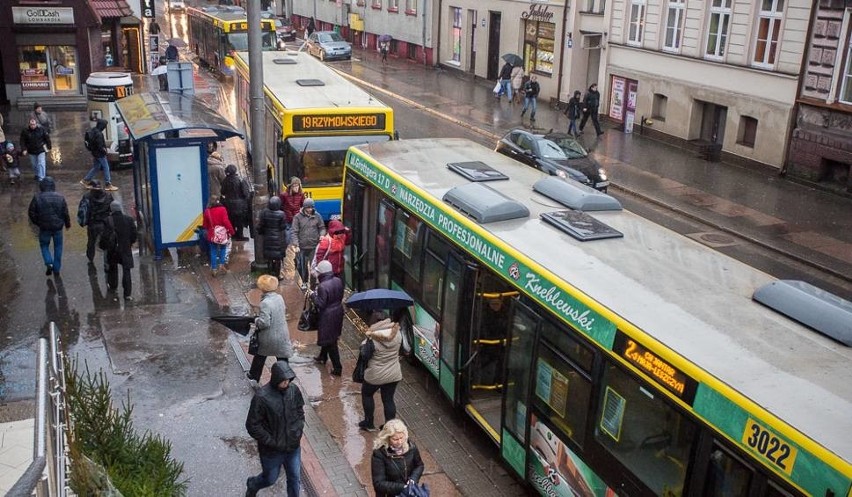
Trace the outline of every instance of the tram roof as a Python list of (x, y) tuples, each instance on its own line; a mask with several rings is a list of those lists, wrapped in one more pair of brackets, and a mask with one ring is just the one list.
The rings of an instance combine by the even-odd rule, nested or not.
[(547, 175), (479, 145), (463, 139), (412, 139), (355, 146), (409, 183), (433, 196), (439, 203), (448, 190), (471, 182), (446, 168), (449, 163), (481, 161), (512, 178), (508, 181), (490, 181), (486, 185), (510, 198), (520, 201), (530, 209), (529, 217), (477, 225), (626, 321), (847, 461), (852, 461), (852, 384), (849, 372), (852, 350), (752, 301), (753, 291), (775, 279), (767, 274), (628, 211), (594, 212), (589, 214), (625, 235), (621, 238), (581, 242), (542, 221), (541, 214), (567, 209), (531, 189), (534, 183)]
[[(286, 51), (266, 51), (261, 54), (262, 58), (264, 86), (280, 103), (285, 109), (326, 109), (332, 107), (349, 107), (388, 108), (385, 104), (332, 69), (306, 52)], [(249, 67), (249, 52), (236, 52), (238, 63), (247, 68)], [(298, 81), (308, 81), (319, 80), (324, 84), (314, 86), (300, 85)]]
[(116, 101), (116, 105), (128, 128), (131, 137), (136, 141), (153, 139), (157, 134), (173, 131), (197, 132), (201, 134), (213, 134), (220, 141), (235, 136), (244, 137), (228, 121), (215, 110), (207, 106), (201, 100), (175, 93), (150, 92), (135, 94)]

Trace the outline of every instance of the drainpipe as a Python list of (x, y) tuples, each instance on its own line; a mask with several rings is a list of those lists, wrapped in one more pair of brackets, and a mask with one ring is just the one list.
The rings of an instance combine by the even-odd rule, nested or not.
[(424, 65), (427, 65), (428, 60), (427, 58), (426, 43), (427, 23), (427, 19), (426, 10), (429, 6), (429, 2), (424, 2), (422, 15), (423, 19), (422, 26), (422, 44)]
[(557, 106), (560, 100), (560, 96), (562, 85), (565, 53), (567, 50), (565, 43), (567, 25), (568, 13), (571, 4), (571, 0), (565, 0), (565, 3), (563, 13), (563, 24), (560, 42), (562, 44), (560, 52), (559, 72), (557, 82)]
[[(438, 31), (437, 38), (434, 44), (434, 51), (436, 61), (435, 65), (437, 66), (440, 64), (437, 62), (440, 58), (441, 39), (441, 34), (442, 22), (441, 24), (443, 7), (442, 4), (442, 0), (437, 0), (438, 4)], [(433, 16), (434, 14), (434, 8), (433, 10)]]

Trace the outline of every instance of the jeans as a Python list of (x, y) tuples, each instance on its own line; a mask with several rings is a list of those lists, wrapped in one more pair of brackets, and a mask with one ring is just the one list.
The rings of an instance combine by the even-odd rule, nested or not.
[[(55, 231), (40, 230), (38, 237), (43, 259), (46, 266), (52, 266), (54, 273), (59, 273), (61, 269), (61, 263), (63, 248), (63, 233), (61, 228)], [(52, 239), (54, 252), (51, 258), (49, 246)]]
[(522, 116), (531, 106), (530, 116), (531, 120), (535, 120), (536, 111), (537, 109), (537, 97), (525, 97), (523, 106), (522, 111)]
[(260, 459), (263, 472), (259, 475), (248, 479), (247, 483), (249, 490), (256, 491), (274, 485), (279, 476), (282, 464), (285, 470), (287, 491), (287, 497), (299, 497), (300, 491), (301, 449), (297, 448), (292, 451), (286, 452), (284, 451), (260, 452)]
[(569, 118), (569, 121), (568, 134), (575, 136), (579, 135), (579, 130), (577, 124), (577, 119), (575, 118)]
[(498, 94), (498, 99), (501, 94), (506, 94), (510, 102), (513, 97), (513, 93), (510, 79), (500, 79), (499, 81), (501, 86), (501, 90)]
[(84, 179), (85, 183), (91, 181), (98, 170), (103, 170), (104, 180), (106, 184), (111, 184), (111, 179), (110, 172), (109, 163), (106, 156), (102, 157), (94, 157), (93, 167), (89, 171), (86, 175)]
[(227, 244), (218, 244), (210, 242), (209, 246), (210, 250), (210, 262), (211, 270), (216, 270), (220, 264), (224, 264), (225, 262)]
[(46, 152), (42, 152), (38, 154), (29, 154), (32, 167), (34, 175), (40, 180), (46, 176)]
[(373, 396), (377, 390), (381, 391), (385, 422), (396, 417), (396, 408), (394, 400), (394, 395), (398, 382), (395, 382), (382, 385), (375, 385), (365, 382), (362, 385), (362, 403), (364, 412), (365, 420), (369, 426), (374, 426), (374, 418), (375, 404)]

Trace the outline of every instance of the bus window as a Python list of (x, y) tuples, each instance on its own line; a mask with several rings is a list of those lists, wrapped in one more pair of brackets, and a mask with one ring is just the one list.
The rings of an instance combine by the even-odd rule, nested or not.
[(695, 425), (672, 407), (661, 394), (653, 392), (610, 362), (604, 373), (601, 393), (602, 397), (596, 419), (595, 438), (602, 446), (657, 495), (676, 497), (683, 495), (683, 488), (696, 431)]
[(560, 353), (564, 354), (572, 361), (583, 371), (590, 374), (594, 356), (590, 348), (573, 338), (568, 330), (563, 326), (558, 325), (546, 320), (542, 327), (542, 336), (555, 346)]
[(444, 274), (449, 246), (436, 234), (430, 231), (427, 243), (427, 254), (425, 258), (423, 277), (423, 299), (425, 306), (437, 315), (440, 315), (441, 309), (441, 295), (443, 290)]
[(529, 379), (531, 364), (531, 351), (534, 349), (537, 317), (523, 305), (516, 305), (509, 339), (510, 343), (506, 376), (507, 380), (506, 391), (505, 425), (522, 443), (526, 443), (525, 428), (528, 408), (527, 403), (529, 388)]
[(403, 287), (412, 297), (419, 298), (421, 293), (420, 278), (421, 255), (423, 236), (422, 222), (400, 208), (396, 213), (395, 219), (394, 240), (393, 260), (396, 266), (402, 269)]
[(592, 388), (590, 378), (578, 371), (547, 345), (539, 347), (539, 354), (536, 365), (535, 395), (534, 400), (536, 406), (546, 417), (551, 422), (581, 447), (583, 446), (587, 415), (589, 410), (591, 393)]
[(704, 488), (704, 497), (744, 497), (749, 495), (752, 477), (752, 471), (741, 462), (716, 445), (710, 455), (709, 468)]
[(378, 230), (376, 240), (376, 264), (377, 288), (390, 288), (390, 266), (392, 239), (393, 222), (395, 211), (392, 205), (385, 201), (379, 203), (378, 216)]

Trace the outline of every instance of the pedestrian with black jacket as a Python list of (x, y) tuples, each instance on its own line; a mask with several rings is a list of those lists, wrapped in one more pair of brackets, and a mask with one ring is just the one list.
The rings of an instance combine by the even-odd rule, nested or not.
[(94, 176), (99, 170), (103, 171), (106, 191), (114, 191), (118, 189), (112, 185), (109, 164), (107, 157), (108, 151), (105, 138), (103, 133), (107, 126), (107, 121), (103, 119), (97, 119), (96, 125), (88, 130), (85, 136), (86, 140), (86, 144), (93, 158), (93, 166), (80, 182), (84, 187), (91, 187), (92, 181)]
[[(63, 225), (66, 230), (71, 228), (71, 222), (66, 200), (62, 195), (55, 191), (55, 184), (52, 177), (45, 176), (39, 184), (40, 192), (33, 197), (28, 209), (29, 220), (39, 228), (38, 238), (47, 276), (53, 274), (56, 278), (60, 277), (62, 255), (63, 251)], [(50, 252), (51, 240), (53, 244), (53, 256)]]
[(250, 436), (256, 440), (263, 473), (247, 479), (245, 497), (255, 497), (259, 490), (274, 485), (278, 479), (281, 467), (284, 467), (286, 477), (287, 497), (298, 497), (300, 493), (301, 451), (300, 444), (305, 423), (304, 406), (304, 399), (298, 387), (291, 383), (297, 375), (286, 361), (278, 361), (271, 367), (271, 380), (254, 394), (245, 425)]
[(314, 358), (316, 362), (324, 365), (331, 358), (332, 368), (331, 375), (342, 376), (342, 367), (338, 345), (338, 341), (342, 331), (344, 312), (342, 301), (344, 294), (344, 286), (342, 280), (334, 275), (330, 261), (324, 260), (317, 265), (318, 283), (316, 290), (311, 293), (311, 298), (319, 313), (317, 344), (321, 347), (319, 355)]
[(97, 242), (101, 237), (105, 227), (107, 219), (110, 214), (110, 205), (114, 199), (112, 195), (104, 190), (96, 179), (91, 181), (91, 190), (82, 197), (78, 206), (77, 219), (79, 226), (87, 228), (87, 243), (86, 256), (90, 265), (94, 263), (94, 258)]
[(568, 134), (575, 136), (579, 136), (580, 132), (577, 126), (577, 120), (581, 118), (583, 113), (583, 104), (581, 98), (582, 94), (580, 90), (575, 90), (573, 96), (569, 101), (566, 108), (565, 113), (569, 120)]
[(20, 136), (21, 154), (23, 157), (29, 155), (34, 175), (36, 180), (40, 181), (46, 177), (46, 152), (52, 148), (49, 132), (38, 124), (36, 118), (29, 118), (28, 127), (23, 129)]
[(132, 292), (131, 269), (135, 266), (132, 251), (132, 246), (137, 240), (136, 224), (133, 218), (123, 213), (121, 204), (114, 200), (110, 205), (110, 215), (107, 220), (103, 237), (108, 267), (107, 274), (107, 284), (109, 291), (116, 291), (118, 283), (118, 265), (122, 265), (122, 288), (125, 301), (132, 301)]
[(513, 66), (507, 62), (502, 67), (499, 74), (499, 78), (500, 90), (496, 93), (496, 97), (499, 101), (502, 94), (506, 94), (510, 103), (512, 102), (513, 96), (511, 81), (512, 76)]
[(531, 124), (535, 123), (535, 117), (537, 109), (537, 98), (540, 92), (540, 85), (537, 81), (537, 76), (533, 73), (524, 84), (523, 88), (524, 96), (524, 103), (521, 114), (522, 119), (528, 109), (530, 109), (530, 120)]
[(374, 449), (372, 453), (371, 466), (372, 482), (376, 497), (384, 497), (399, 496), (409, 485), (418, 485), (425, 468), (419, 450), (409, 438), (408, 430), (402, 420), (393, 419), (386, 422), (374, 442)]
[(261, 211), (257, 228), (257, 233), (263, 236), (262, 244), (263, 256), (268, 264), (269, 273), (277, 278), (280, 277), (281, 268), (281, 264), (286, 248), (286, 217), (284, 211), (281, 210), (281, 199), (277, 196), (271, 196), (268, 202), (268, 206)]
[(600, 101), (600, 94), (597, 89), (597, 84), (591, 84), (584, 97), (583, 104), (583, 116), (579, 127), (581, 134), (588, 119), (591, 118), (593, 124), (595, 128), (597, 136), (603, 135), (598, 118)]
[(221, 185), (222, 203), (227, 211), (229, 220), (232, 224), (235, 231), (234, 241), (244, 241), (248, 240), (243, 229), (252, 225), (249, 215), (249, 203), (251, 195), (251, 189), (247, 181), (241, 178), (237, 173), (237, 169), (235, 165), (229, 164), (225, 169), (226, 176)]

